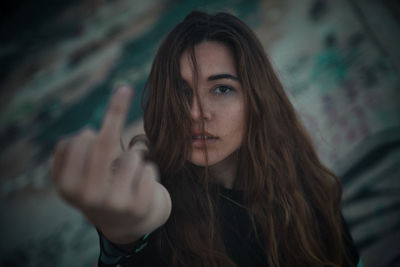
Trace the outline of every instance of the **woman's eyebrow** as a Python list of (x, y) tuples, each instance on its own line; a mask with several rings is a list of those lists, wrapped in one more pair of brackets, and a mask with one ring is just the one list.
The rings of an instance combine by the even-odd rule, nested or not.
[(237, 81), (239, 81), (239, 78), (233, 75), (225, 73), (221, 74), (218, 74), (209, 76), (207, 80), (210, 81), (212, 81), (222, 79), (231, 79)]

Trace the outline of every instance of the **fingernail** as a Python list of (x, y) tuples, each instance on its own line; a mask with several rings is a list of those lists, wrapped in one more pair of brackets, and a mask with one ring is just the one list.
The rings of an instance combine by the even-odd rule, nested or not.
[(123, 95), (127, 95), (130, 94), (131, 89), (130, 88), (129, 86), (125, 85), (120, 87), (119, 86), (118, 92), (119, 90), (119, 93)]
[(131, 87), (127, 85), (121, 85), (116, 87), (115, 87), (112, 92), (113, 95), (118, 92), (118, 94), (125, 95), (129, 95), (131, 90)]

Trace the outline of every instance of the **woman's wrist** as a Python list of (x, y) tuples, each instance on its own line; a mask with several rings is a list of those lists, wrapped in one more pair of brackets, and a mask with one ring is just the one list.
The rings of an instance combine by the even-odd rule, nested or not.
[(131, 254), (139, 251), (135, 251), (137, 250), (141, 250), (144, 246), (142, 244), (147, 243), (147, 239), (149, 235), (149, 233), (141, 236), (140, 238), (136, 238), (135, 240), (126, 242), (124, 243), (120, 242), (116, 242), (112, 240), (111, 240), (107, 237), (98, 229), (97, 230), (101, 239), (104, 245), (107, 245), (103, 248), (109, 248), (107, 247), (115, 248), (120, 252), (128, 253)]

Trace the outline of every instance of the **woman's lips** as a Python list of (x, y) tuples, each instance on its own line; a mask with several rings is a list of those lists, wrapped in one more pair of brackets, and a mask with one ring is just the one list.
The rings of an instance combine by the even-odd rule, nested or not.
[(192, 146), (195, 148), (203, 148), (207, 146), (209, 146), (215, 143), (218, 139), (219, 138), (209, 134), (192, 134)]

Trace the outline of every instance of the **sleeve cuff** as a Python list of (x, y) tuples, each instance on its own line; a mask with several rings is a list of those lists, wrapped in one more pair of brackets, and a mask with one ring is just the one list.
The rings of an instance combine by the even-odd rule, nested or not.
[(99, 261), (104, 264), (109, 265), (114, 265), (120, 263), (122, 260), (131, 258), (135, 254), (139, 252), (148, 245), (147, 241), (149, 233), (145, 235), (141, 238), (133, 243), (134, 245), (132, 251), (126, 251), (120, 248), (115, 244), (110, 241), (97, 229), (99, 235), (100, 243), (100, 254)]

